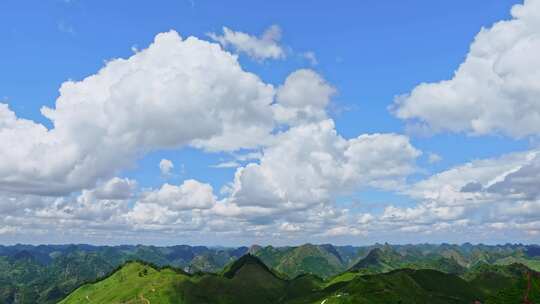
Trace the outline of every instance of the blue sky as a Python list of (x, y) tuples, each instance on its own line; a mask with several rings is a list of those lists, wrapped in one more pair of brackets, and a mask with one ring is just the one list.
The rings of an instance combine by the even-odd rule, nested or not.
[[(265, 83), (279, 88), (288, 76), (301, 68), (313, 71), (335, 90), (325, 108), (325, 117), (334, 121), (337, 134), (348, 140), (366, 134), (392, 134), (404, 137), (420, 154), (411, 157), (414, 169), (382, 187), (379, 181), (368, 181), (336, 192), (318, 203), (340, 210), (352, 210), (348, 217), (382, 216), (386, 207), (419, 209), (434, 197), (420, 197), (418, 187), (438, 174), (481, 160), (496, 162), (498, 156), (535, 152), (535, 128), (523, 135), (497, 127), (478, 130), (468, 126), (468, 121), (456, 128), (451, 122), (439, 125), (433, 122), (437, 116), (420, 107), (424, 102), (411, 93), (420, 83), (435, 83), (455, 77), (455, 71), (467, 60), (473, 40), (482, 28), (489, 29), (498, 21), (512, 19), (511, 8), (522, 1), (363, 1), (336, 3), (325, 1), (236, 1), (227, 3), (215, 1), (89, 1), (85, 0), (13, 1), (0, 2), (0, 35), (4, 46), (0, 50), (0, 102), (8, 105), (19, 119), (28, 119), (53, 130), (53, 123), (39, 112), (43, 106), (55, 109), (60, 87), (67, 80), (79, 81), (98, 72), (107, 62), (129, 57), (148, 48), (158, 33), (176, 31), (183, 39), (192, 36), (216, 43), (207, 33), (223, 34), (223, 27), (258, 38), (273, 25), (278, 26), (282, 35), (273, 41), (284, 51), (283, 59), (253, 59), (233, 43), (222, 44), (223, 51), (236, 54), (243, 71), (255, 74)], [(220, 193), (221, 188), (233, 182), (237, 168), (213, 168), (216, 164), (235, 161), (236, 156), (256, 151), (265, 153), (275, 143), (227, 151), (206, 152), (191, 145), (168, 148), (159, 147), (137, 152), (133, 160), (91, 181), (97, 188), (113, 176), (136, 181), (137, 186), (125, 201), (129, 210), (165, 183), (179, 185), (190, 179), (211, 185), (218, 203), (235, 203), (227, 193)], [(268, 216), (274, 225), (265, 228), (254, 220), (233, 218), (224, 221), (244, 221), (255, 231), (285, 227), (286, 243), (333, 241), (345, 243), (364, 243), (372, 241), (400, 241), (402, 236), (388, 236), (390, 225), (370, 233), (352, 224), (346, 228), (327, 226), (312, 231), (277, 214)], [(214, 232), (195, 237), (187, 235), (184, 239), (157, 236), (153, 224), (143, 223), (133, 231), (150, 231), (147, 239), (110, 239), (111, 230), (104, 234), (84, 235), (84, 241), (101, 243), (143, 242), (156, 243), (176, 243), (181, 242), (223, 243), (276, 242), (276, 234), (233, 234), (223, 237)], [(29, 217), (22, 216), (21, 222), (0, 221), (0, 241), (10, 242), (19, 239), (29, 242), (66, 242), (81, 237), (85, 232), (75, 232), (62, 238), (50, 236), (64, 227), (40, 228), (41, 234), (36, 234), (28, 225)], [(450, 220), (446, 218), (407, 226), (402, 230), (407, 241), (445, 241), (452, 231), (437, 233), (432, 226)], [(482, 220), (482, 227), (467, 224), (457, 228), (479, 232), (462, 241), (496, 242), (505, 240), (483, 236), (487, 223), (495, 225), (502, 219)], [(536, 241), (534, 229), (521, 227), (536, 220), (520, 220), (512, 231), (519, 239), (528, 242)], [(17, 195), (9, 204), (14, 207), (35, 191), (0, 187), (6, 197)], [(397, 95), (411, 94), (406, 103), (412, 108), (407, 114), (397, 114), (391, 109)], [(85, 183), (60, 192), (66, 205), (90, 187)], [(454, 187), (486, 179), (485, 189), (507, 176), (500, 172), (497, 176), (464, 179)], [(466, 209), (464, 217), (452, 217), (451, 226), (464, 219), (474, 220), (479, 213), (492, 214), (486, 206), (484, 211)], [(163, 158), (175, 163), (170, 174), (162, 174), (158, 165)], [(425, 122), (430, 134), (411, 131), (410, 124), (418, 121)], [(47, 193), (39, 208), (44, 208), (58, 197)], [(489, 104), (491, 97), (480, 92), (474, 102)], [(529, 164), (517, 161), (512, 170), (501, 170), (508, 175)], [(524, 9), (536, 14), (537, 1), (531, 0)], [(531, 87), (525, 87), (520, 94), (538, 96)], [(441, 104), (451, 104), (453, 100), (444, 101), (443, 92), (435, 91), (432, 96), (441, 96)], [(316, 64), (305, 58), (306, 51), (316, 56)], [(502, 204), (513, 204), (506, 197), (493, 199)], [(520, 200), (514, 203), (522, 207), (536, 202)], [(0, 177), (0, 184), (10, 180), (9, 172)], [(161, 228), (170, 232), (179, 222)], [(417, 237), (416, 230), (426, 232), (425, 236)], [(35, 216), (33, 221), (48, 221)], [(503, 97), (501, 102), (512, 107)], [(482, 112), (477, 117), (491, 116)], [(348, 219), (351, 223), (358, 223), (357, 219)], [(312, 205), (303, 210), (317, 209)], [(290, 123), (285, 129), (297, 126)], [(307, 233), (295, 235), (299, 230)], [(244, 167), (249, 161), (240, 162)]]

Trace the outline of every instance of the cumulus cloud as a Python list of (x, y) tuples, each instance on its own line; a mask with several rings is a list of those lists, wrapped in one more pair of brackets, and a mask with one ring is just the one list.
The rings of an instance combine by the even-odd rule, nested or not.
[(159, 164), (159, 167), (160, 171), (163, 176), (167, 176), (171, 174), (171, 172), (174, 167), (174, 163), (170, 160), (166, 159), (162, 159)]
[(463, 192), (478, 192), (482, 190), (483, 188), (482, 184), (475, 182), (470, 182), (468, 183), (462, 187), (460, 191)]
[(196, 230), (198, 234), (231, 233), (264, 237), (294, 233), (300, 238), (311, 235), (323, 238), (327, 237), (365, 234), (365, 229), (357, 225), (366, 225), (375, 219), (369, 214), (357, 219), (347, 210), (334, 207), (333, 202), (336, 196), (367, 187), (388, 187), (401, 185), (405, 177), (415, 170), (414, 161), (421, 154), (408, 141), (406, 136), (394, 134), (370, 134), (347, 140), (338, 135), (332, 120), (325, 120), (318, 122), (296, 126), (277, 134), (274, 140), (259, 153), (248, 156), (246, 160), (258, 159), (237, 169), (235, 177), (223, 199), (218, 201), (211, 185), (189, 179), (178, 185), (165, 184), (158, 188), (137, 192), (135, 180), (114, 178), (91, 189), (82, 190), (80, 194), (55, 198), (29, 195), (16, 195), (17, 206), (7, 210), (0, 218), (7, 225), (19, 224), (28, 232), (31, 226), (28, 221), (31, 217), (39, 220), (40, 225), (50, 224), (49, 229), (74, 229), (94, 231), (96, 235), (102, 235), (108, 231), (122, 231), (123, 236), (130, 231), (134, 233), (142, 232), (179, 233)]
[(277, 102), (274, 106), (276, 120), (283, 123), (300, 123), (325, 119), (327, 116), (326, 109), (332, 97), (337, 91), (318, 74), (312, 70), (308, 69), (300, 69), (290, 74), (283, 85), (278, 88), (276, 98)]
[[(136, 182), (132, 180), (117, 178), (116, 177), (92, 189), (84, 189), (79, 194), (75, 194), (58, 197), (48, 197), (44, 196), (11, 194), (15, 196), (16, 204), (19, 208), (10, 210), (5, 210), (4, 218), (0, 217), (0, 222), (6, 219), (22, 221), (37, 219), (44, 224), (50, 222), (51, 227), (66, 225), (69, 222), (75, 225), (85, 222), (106, 226), (107, 223), (112, 222), (118, 223), (118, 219), (130, 210), (129, 204), (131, 200), (135, 195)], [(78, 229), (84, 229), (84, 226), (79, 226)], [(21, 229), (25, 226), (21, 224)], [(3, 193), (0, 197), (7, 194)]]
[(414, 161), (421, 154), (409, 142), (407, 137), (395, 134), (378, 134), (364, 135), (348, 140), (338, 135), (332, 120), (324, 120), (317, 123), (299, 125), (283, 133), (276, 136), (275, 144), (266, 148), (259, 163), (251, 163), (237, 170), (230, 191), (230, 202), (242, 206), (256, 206), (270, 208), (303, 208), (322, 203), (327, 203), (336, 195), (370, 186), (381, 187), (396, 186), (415, 170)]
[(301, 231), (302, 228), (299, 225), (291, 223), (285, 222), (281, 224), (279, 228), (281, 231), (288, 232), (296, 232)]
[[(222, 50), (220, 46), (191, 37), (183, 40), (176, 32), (160, 33), (148, 48), (140, 50), (129, 58), (111, 60), (97, 73), (78, 82), (70, 81), (63, 84), (54, 108), (43, 108), (42, 113), (54, 124), (51, 129), (32, 121), (19, 118), (4, 104), (0, 105), (0, 143), (0, 155), (5, 162), (0, 163), (0, 225), (24, 227), (25, 231), (70, 230), (98, 235), (117, 230), (123, 237), (134, 231), (160, 231), (164, 233), (178, 233), (196, 230), (203, 233), (214, 230), (226, 233), (252, 233), (259, 236), (275, 233), (297, 232), (321, 235), (356, 233), (357, 220), (345, 210), (338, 210), (332, 206), (335, 197), (366, 187), (388, 188), (402, 185), (407, 175), (415, 171), (414, 161), (421, 153), (410, 144), (406, 136), (395, 134), (365, 134), (348, 140), (337, 134), (333, 120), (327, 118), (326, 109), (336, 90), (318, 74), (308, 69), (293, 71), (277, 90), (241, 68), (234, 56)], [(156, 189), (138, 190), (137, 181), (113, 176), (147, 153), (155, 150), (180, 148), (190, 146), (206, 150), (231, 152), (234, 160), (216, 167), (237, 167), (235, 176), (219, 201), (210, 184), (188, 179), (179, 185), (165, 184)], [(175, 165), (169, 160), (162, 159), (158, 165), (162, 174), (169, 174)]]
[[(496, 158), (482, 159), (476, 160), (457, 166), (436, 174), (424, 180), (418, 182), (404, 191), (408, 195), (415, 198), (443, 201), (449, 204), (453, 202), (458, 203), (463, 203), (476, 192), (471, 192), (472, 188), (471, 183), (475, 185), (474, 188), (481, 189), (492, 185), (504, 180), (507, 175), (520, 169), (523, 165), (527, 164), (536, 157), (537, 151), (527, 151), (508, 154)], [(469, 191), (463, 191), (464, 188)]]
[(466, 210), (464, 206), (443, 206), (439, 205), (435, 202), (428, 203), (423, 203), (415, 207), (399, 208), (393, 206), (389, 206), (384, 209), (381, 219), (394, 222), (401, 222), (409, 226), (413, 224), (420, 224), (439, 223), (442, 221), (451, 221), (460, 219), (464, 214), (465, 210)]
[(209, 33), (208, 36), (215, 41), (219, 42), (224, 47), (231, 47), (240, 53), (244, 53), (249, 56), (257, 60), (274, 59), (282, 59), (286, 57), (285, 51), (279, 43), (281, 36), (281, 28), (276, 25), (272, 25), (259, 37), (253, 36), (243, 32), (238, 31), (234, 31), (226, 27), (223, 27), (223, 34), (221, 35), (214, 33)]
[[(524, 152), (512, 153), (496, 158), (477, 160), (449, 169), (409, 186), (402, 192), (420, 203), (411, 207), (388, 205), (379, 217), (377, 223), (386, 229), (390, 227), (407, 232), (411, 231), (424, 233), (447, 232), (459, 229), (463, 232), (479, 236), (480, 231), (488, 231), (492, 228), (496, 228), (503, 233), (513, 231), (524, 231), (528, 234), (540, 231), (537, 227), (528, 223), (540, 220), (540, 203), (538, 199), (537, 182), (540, 171), (538, 164), (538, 150), (533, 150)], [(499, 223), (505, 223), (503, 228)]]
[(512, 19), (495, 23), (492, 27), (480, 31), (472, 44), (464, 62), (459, 66), (452, 79), (434, 83), (423, 83), (414, 88), (410, 93), (396, 98), (394, 109), (397, 116), (421, 127), (437, 131), (465, 132), (476, 135), (495, 133), (502, 133), (516, 138), (540, 134), (540, 86), (538, 80), (540, 76), (540, 36), (540, 0), (525, 0), (523, 4), (515, 5), (511, 11)]
[(531, 200), (536, 199), (540, 197), (540, 189), (539, 185), (540, 177), (540, 155), (535, 153), (534, 157), (531, 156), (531, 159), (517, 169), (504, 176), (504, 178), (494, 183), (487, 188), (487, 192), (500, 194), (515, 197), (522, 199)]
[(178, 212), (173, 211), (167, 208), (167, 206), (161, 206), (157, 204), (138, 204), (129, 212), (128, 216), (130, 221), (138, 225), (160, 225), (171, 224), (175, 223), (179, 216)]
[(178, 186), (172, 185), (165, 183), (160, 189), (143, 193), (142, 197), (138, 203), (143, 204), (155, 204), (169, 207), (171, 209), (176, 210), (209, 209), (215, 204), (216, 200), (214, 195), (212, 185), (201, 183), (195, 180), (187, 180)]
[(47, 194), (63, 194), (85, 188), (91, 188), (97, 180), (109, 177), (132, 163), (134, 159), (149, 151), (166, 148), (174, 148), (190, 145), (209, 150), (233, 150), (260, 145), (262, 138), (266, 137), (273, 128), (273, 113), (271, 107), (274, 92), (272, 87), (263, 83), (256, 75), (243, 71), (235, 57), (224, 51), (217, 45), (191, 37), (183, 40), (175, 31), (158, 34), (150, 46), (127, 59), (115, 59), (110, 61), (96, 74), (77, 82), (69, 81), (62, 84), (55, 108), (43, 108), (41, 113), (53, 123), (53, 129), (47, 129), (44, 125), (16, 117), (6, 104), (0, 104), (0, 151), (0, 189), (24, 193)]
[(175, 229), (186, 231), (200, 228), (204, 224), (210, 221), (210, 217), (205, 217), (203, 211), (213, 208), (217, 202), (211, 185), (202, 183), (195, 180), (187, 180), (178, 186), (167, 184), (162, 185), (161, 188), (144, 192), (131, 210), (126, 214), (125, 219), (133, 226), (137, 228), (148, 229), (174, 229), (174, 225), (183, 225)]
[[(39, 219), (39, 225), (48, 224), (55, 229), (84, 229), (93, 231), (97, 234), (115, 231), (149, 234), (153, 231), (162, 235), (176, 235), (190, 231), (194, 235), (224, 234), (232, 237), (268, 240), (273, 237), (302, 240), (307, 238), (325, 240), (334, 237), (385, 237), (400, 237), (414, 241), (420, 235), (438, 240), (454, 234), (465, 234), (481, 242), (483, 234), (513, 235), (517, 237), (534, 236), (540, 233), (540, 203), (529, 180), (533, 180), (537, 173), (537, 150), (513, 153), (496, 158), (477, 160), (452, 168), (404, 187), (392, 186), (418, 203), (411, 206), (388, 204), (381, 213), (357, 213), (332, 204), (335, 197), (352, 189), (361, 189), (365, 184), (386, 188), (397, 182), (414, 168), (413, 163), (419, 152), (408, 146), (406, 137), (398, 135), (360, 135), (370, 141), (362, 143), (364, 149), (348, 150), (358, 138), (346, 140), (336, 135), (331, 121), (324, 121), (301, 130), (295, 127), (279, 135), (289, 139), (276, 141), (274, 146), (266, 148), (258, 164), (251, 163), (237, 169), (237, 175), (227, 195), (219, 202), (210, 185), (193, 180), (188, 180), (179, 185), (166, 184), (156, 189), (146, 190), (135, 197), (133, 206), (120, 197), (96, 197), (97, 190), (109, 188), (123, 180), (117, 178), (73, 197), (59, 198), (12, 194), (11, 201), (17, 201), (17, 208), (12, 208), (6, 203), (10, 198), (10, 194), (0, 193), (1, 211), (0, 226), (20, 227), (13, 235), (29, 229), (41, 229), (32, 224), (32, 219)], [(390, 169), (401, 165), (383, 162), (382, 151), (392, 154), (410, 153), (409, 160), (404, 160), (405, 171), (393, 173)], [(354, 156), (364, 159), (361, 163), (351, 162), (344, 151), (350, 150)], [(283, 161), (281, 167), (275, 167), (272, 162)], [(286, 173), (289, 179), (279, 182)]]
[(92, 191), (97, 199), (112, 199), (119, 200), (131, 198), (137, 186), (137, 182), (131, 179), (115, 177), (100, 185), (96, 189)]
[[(74, 231), (104, 235), (113, 231), (121, 236), (155, 232), (161, 234), (226, 235), (266, 237), (293, 235), (303, 240), (311, 236), (324, 239), (346, 236), (365, 236), (383, 231), (420, 232), (446, 231), (458, 227), (465, 229), (471, 225), (495, 225), (513, 214), (512, 227), (534, 232), (534, 225), (526, 225), (527, 220), (537, 220), (538, 192), (533, 188), (539, 172), (535, 151), (509, 154), (498, 158), (474, 161), (442, 172), (413, 184), (407, 184), (407, 178), (417, 171), (416, 160), (422, 153), (411, 144), (407, 136), (398, 134), (363, 134), (346, 139), (337, 132), (334, 121), (328, 117), (327, 108), (336, 92), (335, 88), (313, 70), (303, 69), (292, 72), (277, 89), (263, 82), (255, 75), (244, 71), (235, 57), (217, 45), (192, 37), (183, 40), (175, 31), (157, 35), (153, 43), (127, 59), (113, 59), (96, 74), (77, 82), (69, 81), (63, 84), (54, 107), (41, 110), (54, 126), (49, 129), (36, 122), (19, 118), (4, 104), (0, 104), (0, 158), (7, 161), (0, 163), (0, 227), (19, 227), (18, 231)], [(214, 166), (236, 168), (234, 178), (217, 197), (211, 184), (189, 179), (178, 185), (166, 183), (154, 189), (139, 189), (136, 181), (127, 178), (113, 177), (148, 152), (164, 149), (179, 149), (188, 146), (212, 152), (223, 151), (230, 153), (232, 160)], [(388, 191), (397, 191), (418, 203), (412, 207), (388, 203), (381, 213), (359, 213), (335, 204), (336, 200), (367, 188)], [(171, 160), (162, 159), (159, 164), (160, 172), (166, 176), (175, 167)], [(279, 42), (274, 29), (258, 39)], [(235, 43), (224, 40), (228, 33), (224, 29), (224, 35), (213, 38), (237, 49)], [(252, 56), (259, 59), (281, 57), (262, 52)], [(427, 154), (427, 161), (434, 162), (440, 160), (436, 154)], [(227, 30), (236, 39), (240, 33)], [(488, 211), (480, 212), (478, 206), (486, 206)]]

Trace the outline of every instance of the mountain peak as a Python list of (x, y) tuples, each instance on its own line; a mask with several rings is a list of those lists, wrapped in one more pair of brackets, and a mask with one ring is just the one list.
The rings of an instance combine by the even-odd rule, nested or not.
[(251, 245), (248, 251), (248, 254), (255, 254), (255, 253), (263, 248), (262, 246), (255, 244)]
[(388, 247), (376, 247), (371, 250), (366, 256), (358, 261), (351, 269), (356, 270), (367, 268), (376, 268), (380, 270), (387, 270), (388, 266), (395, 260), (400, 260), (399, 254), (392, 249)]
[(275, 276), (275, 274), (258, 258), (253, 255), (248, 253), (232, 263), (224, 269), (223, 276), (230, 279), (234, 277), (241, 269), (249, 265), (253, 265), (261, 270), (269, 273)]

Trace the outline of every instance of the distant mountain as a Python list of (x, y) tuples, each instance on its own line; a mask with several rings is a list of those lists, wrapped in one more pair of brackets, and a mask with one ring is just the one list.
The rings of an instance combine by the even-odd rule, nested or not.
[(343, 259), (333, 245), (317, 245), (307, 244), (296, 247), (276, 248), (269, 246), (255, 250), (253, 254), (263, 260), (266, 264), (280, 272), (285, 274), (292, 278), (307, 273), (316, 275), (324, 278), (332, 276), (344, 271), (347, 267), (347, 262)]
[(369, 252), (367, 256), (363, 258), (352, 267), (351, 270), (368, 270), (375, 273), (380, 272), (385, 272), (390, 271), (397, 268), (399, 264), (403, 263), (404, 257), (400, 255), (392, 249), (374, 248)]
[(250, 303), (270, 304), (355, 303), (447, 304), (480, 302), (489, 304), (535, 302), (540, 296), (539, 273), (517, 264), (502, 266), (479, 266), (463, 277), (434, 270), (425, 270), (401, 269), (379, 274), (367, 275), (354, 274), (348, 278), (338, 282), (324, 281), (313, 275), (301, 275), (293, 279), (285, 279), (269, 268), (255, 256), (249, 254), (228, 265), (220, 274), (207, 274), (201, 273), (192, 275), (170, 268), (161, 268), (144, 263), (134, 262), (128, 263), (106, 278), (96, 283), (84, 285), (65, 298), (60, 304), (88, 303), (182, 303), (186, 304), (199, 303), (239, 304)]
[(432, 253), (424, 254), (413, 250), (398, 252), (389, 246), (384, 246), (386, 247), (375, 248), (370, 251), (367, 256), (363, 258), (350, 268), (352, 270), (357, 271), (361, 271), (365, 273), (381, 273), (403, 268), (420, 269), (433, 269), (448, 273), (460, 274), (465, 272), (466, 268), (458, 263), (454, 257), (449, 257)]

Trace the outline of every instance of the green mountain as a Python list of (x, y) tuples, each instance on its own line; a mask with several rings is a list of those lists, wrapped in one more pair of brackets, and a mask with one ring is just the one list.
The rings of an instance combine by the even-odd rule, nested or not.
[(465, 272), (466, 268), (458, 263), (455, 257), (447, 257), (433, 253), (423, 254), (417, 251), (411, 250), (399, 252), (388, 246), (387, 246), (372, 249), (367, 255), (351, 267), (351, 270), (360, 271), (367, 273), (380, 273), (402, 268), (421, 269), (432, 269), (448, 273), (460, 274)]
[(288, 283), (275, 274), (259, 260), (250, 255), (246, 255), (225, 268), (221, 274), (204, 274), (190, 275), (167, 268), (161, 269), (138, 262), (128, 263), (109, 277), (97, 283), (84, 285), (60, 303), (161, 303), (278, 303), (283, 296)]
[[(354, 274), (347, 279), (339, 281), (324, 281), (313, 275), (301, 275), (293, 279), (287, 279), (268, 267), (260, 260), (252, 255), (246, 255), (229, 265), (220, 274), (190, 274), (171, 268), (162, 268), (139, 262), (128, 263), (101, 281), (80, 287), (60, 303), (64, 304), (79, 303), (196, 303), (241, 304), (245, 303), (282, 304), (387, 303), (420, 304), (472, 303), (477, 300), (483, 303), (522, 303), (525, 299), (533, 302), (540, 298), (539, 274), (522, 265), (479, 265), (466, 275), (460, 276), (427, 269), (420, 270), (410, 269), (401, 269), (379, 274), (365, 275)], [(341, 275), (346, 276), (349, 272)]]
[(404, 257), (399, 254), (393, 250), (388, 248), (375, 248), (369, 252), (367, 256), (363, 258), (354, 265), (350, 270), (366, 270), (369, 272), (377, 273), (380, 272), (387, 272), (399, 268), (399, 265), (404, 263)]
[(224, 266), (233, 261), (247, 252), (248, 247), (230, 248), (210, 248), (199, 246), (178, 246), (166, 247), (144, 246), (120, 246), (56, 245), (38, 246), (17, 245), (13, 246), (0, 246), (0, 304), (52, 304), (57, 302), (82, 284), (102, 277), (127, 261), (132, 260), (140, 260), (161, 266), (170, 265), (193, 272), (200, 271), (220, 271)]
[(325, 278), (335, 275), (342, 272), (348, 268), (347, 262), (345, 262), (335, 248), (331, 245), (320, 245), (306, 244), (298, 247), (275, 248), (270, 246), (253, 250), (253, 254), (261, 259), (267, 265), (286, 275), (291, 278), (295, 277), (302, 274), (313, 274)]
[(485, 303), (490, 304), (517, 303), (540, 303), (540, 273), (531, 270), (523, 264), (499, 265), (478, 264), (464, 276), (471, 284), (477, 287), (486, 299)]
[(96, 281), (128, 261), (139, 260), (162, 267), (169, 265), (189, 273), (207, 272), (220, 273), (224, 267), (249, 252), (257, 257), (280, 277), (290, 280), (300, 276), (305, 280), (311, 280), (317, 276), (327, 280), (322, 285), (328, 286), (335, 283), (348, 281), (363, 274), (376, 274), (404, 268), (419, 269), (431, 269), (463, 276), (479, 266), (486, 265), (507, 265), (519, 263), (535, 270), (540, 270), (540, 247), (511, 244), (494, 246), (465, 244), (460, 245), (444, 244), (391, 245), (381, 244), (361, 247), (305, 244), (300, 246), (274, 247), (270, 246), (264, 247), (259, 246), (231, 248), (178, 245), (167, 247), (145, 246), (140, 245), (132, 246), (48, 245), (32, 246), (28, 245), (0, 246), (0, 304), (54, 304), (85, 282)]

